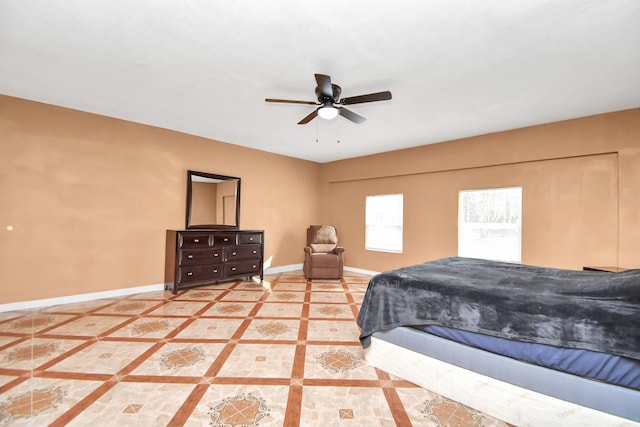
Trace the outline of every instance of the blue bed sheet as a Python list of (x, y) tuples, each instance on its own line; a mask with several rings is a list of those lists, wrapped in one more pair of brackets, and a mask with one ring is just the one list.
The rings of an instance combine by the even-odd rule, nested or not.
[(440, 337), (533, 364), (633, 389), (640, 390), (640, 361), (633, 359), (588, 350), (561, 348), (548, 345), (517, 341), (470, 332), (452, 328), (437, 326), (415, 326), (414, 328), (427, 332)]

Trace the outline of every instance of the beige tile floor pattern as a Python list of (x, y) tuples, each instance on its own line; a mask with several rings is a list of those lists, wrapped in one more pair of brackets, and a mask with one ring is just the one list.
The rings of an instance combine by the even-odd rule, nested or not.
[(306, 280), (299, 271), (266, 276), (263, 285), (252, 282), (231, 282), (189, 289), (174, 295), (168, 291), (143, 293), (131, 296), (64, 305), (29, 311), (0, 313), (0, 425), (23, 426), (86, 426), (90, 425), (141, 426), (413, 426), (503, 427), (507, 424), (367, 365), (358, 339), (359, 331), (355, 320), (370, 276), (349, 273), (341, 280)]

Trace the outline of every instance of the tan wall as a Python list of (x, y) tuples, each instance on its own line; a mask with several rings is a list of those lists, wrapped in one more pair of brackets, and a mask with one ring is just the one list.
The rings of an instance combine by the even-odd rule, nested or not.
[[(523, 263), (578, 269), (585, 265), (604, 265), (640, 267), (640, 136), (640, 109), (626, 111), (510, 131), (335, 162), (323, 165), (323, 190), (327, 195), (330, 221), (339, 228), (341, 242), (346, 248), (346, 265), (379, 271), (457, 254), (457, 203), (459, 190), (516, 186), (523, 186), (522, 259)], [(402, 254), (366, 251), (364, 247), (364, 204), (366, 195), (404, 192), (404, 250)]]
[[(163, 283), (165, 230), (184, 228), (187, 169), (242, 177), (241, 229), (265, 229), (265, 253), (271, 267), (302, 263), (306, 226), (315, 223), (333, 223), (338, 227), (348, 266), (378, 271), (457, 253), (457, 194), (460, 189), (523, 185), (523, 262), (577, 269), (588, 263), (640, 267), (640, 151), (640, 109), (636, 109), (323, 164), (295, 159), (156, 128), (0, 95), (0, 304)], [(405, 250), (403, 255), (364, 251), (364, 196), (399, 191), (405, 194)]]
[(322, 222), (317, 195), (319, 184), (319, 164), (241, 147), (147, 126), (4, 96), (0, 97), (0, 304), (164, 283), (165, 229), (184, 229), (186, 194), (186, 170), (192, 170), (242, 177), (241, 228), (265, 230), (265, 254), (273, 266), (301, 263), (306, 229), (309, 223)]

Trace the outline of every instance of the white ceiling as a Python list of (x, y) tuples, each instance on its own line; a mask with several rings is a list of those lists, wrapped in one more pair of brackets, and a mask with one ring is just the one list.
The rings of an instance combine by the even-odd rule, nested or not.
[[(330, 161), (640, 106), (640, 0), (321, 0), (1, 0), (0, 5), (0, 93), (180, 131), (221, 141), (318, 162)], [(351, 110), (368, 118), (358, 126), (341, 117), (328, 122), (318, 117), (305, 126), (295, 124), (315, 108), (309, 105), (265, 103), (265, 97), (315, 101), (315, 73), (329, 74), (346, 97), (390, 89), (393, 100), (350, 106)]]

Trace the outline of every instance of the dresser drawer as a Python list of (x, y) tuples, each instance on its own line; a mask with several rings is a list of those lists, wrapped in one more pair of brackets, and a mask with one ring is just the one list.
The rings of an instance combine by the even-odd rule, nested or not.
[(238, 234), (238, 244), (240, 245), (251, 244), (258, 244), (262, 243), (262, 233), (242, 233)]
[(237, 233), (233, 232), (216, 232), (213, 237), (213, 244), (217, 246), (222, 245), (233, 245), (237, 244)]
[(213, 248), (211, 249), (180, 249), (178, 255), (178, 263), (183, 266), (221, 263), (223, 258), (223, 248)]
[(260, 258), (261, 256), (261, 245), (240, 245), (236, 246), (224, 247), (225, 253), (225, 260), (230, 261), (243, 259)]
[(244, 275), (256, 273), (260, 273), (261, 269), (261, 262), (259, 258), (255, 260), (243, 261), (233, 261), (227, 262), (224, 266), (225, 276), (231, 276)]
[(224, 269), (222, 264), (213, 264), (215, 265), (197, 266), (187, 266), (179, 268), (178, 281), (180, 284), (194, 282), (200, 282), (209, 280), (214, 281), (223, 278)]
[(180, 236), (179, 248), (205, 248), (210, 246), (210, 234), (206, 233), (181, 233)]

